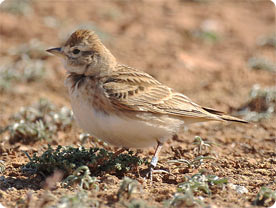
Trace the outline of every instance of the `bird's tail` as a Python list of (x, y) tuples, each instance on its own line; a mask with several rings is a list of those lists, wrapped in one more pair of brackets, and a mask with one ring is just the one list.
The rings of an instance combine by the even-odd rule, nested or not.
[(228, 121), (243, 123), (249, 123), (249, 122), (242, 119), (237, 118), (232, 116), (227, 115), (226, 116), (223, 112), (215, 110), (211, 108), (209, 108), (203, 107), (203, 109), (212, 114), (215, 114), (216, 115), (223, 120)]
[(220, 118), (226, 121), (230, 121), (234, 122), (245, 123), (245, 124), (248, 123), (249, 123), (249, 122), (242, 119), (237, 118), (232, 116), (226, 115), (220, 115)]

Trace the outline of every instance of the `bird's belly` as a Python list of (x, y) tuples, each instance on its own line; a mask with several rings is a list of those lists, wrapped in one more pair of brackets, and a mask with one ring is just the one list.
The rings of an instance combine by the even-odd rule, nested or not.
[(148, 147), (156, 145), (157, 141), (161, 139), (162, 143), (172, 135), (172, 131), (165, 125), (152, 124), (152, 120), (146, 121), (136, 118), (131, 118), (124, 116), (120, 116), (113, 114), (107, 114), (103, 112), (97, 110), (92, 107), (93, 106), (83, 102), (71, 100), (74, 116), (79, 126), (87, 132), (104, 141), (113, 145), (122, 147), (131, 148), (141, 148)]

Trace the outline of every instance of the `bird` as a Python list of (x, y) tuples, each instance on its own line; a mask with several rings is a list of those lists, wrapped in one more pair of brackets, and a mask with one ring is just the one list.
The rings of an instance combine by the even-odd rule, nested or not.
[(68, 89), (69, 95), (74, 116), (77, 123), (82, 129), (93, 136), (102, 140), (112, 145), (123, 148), (143, 148), (155, 146), (155, 152), (148, 169), (148, 175), (152, 178), (152, 174), (158, 162), (158, 156), (164, 143), (175, 135), (182, 129), (188, 125), (193, 123), (209, 121), (229, 121), (243, 123), (249, 123), (246, 121), (223, 113), (223, 112), (197, 104), (185, 95), (163, 84), (147, 73), (132, 67), (119, 63), (110, 51), (104, 45), (94, 31), (83, 29), (79, 29), (72, 33), (68, 40), (59, 47), (51, 48), (45, 51), (62, 58), (67, 74), (65, 81), (65, 85)]

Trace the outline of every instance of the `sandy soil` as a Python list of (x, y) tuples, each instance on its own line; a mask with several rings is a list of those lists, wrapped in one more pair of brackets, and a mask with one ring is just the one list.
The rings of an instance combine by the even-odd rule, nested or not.
[[(152, 75), (162, 82), (185, 94), (200, 105), (212, 107), (231, 114), (249, 100), (249, 93), (254, 83), (264, 87), (275, 86), (275, 73), (264, 70), (252, 70), (247, 61), (252, 57), (263, 57), (275, 62), (275, 48), (258, 46), (258, 40), (274, 32), (274, 11), (273, 4), (267, 0), (259, 1), (195, 1), (176, 0), (126, 1), (122, 0), (106, 1), (89, 0), (85, 1), (38, 1), (22, 2), (25, 9), (13, 12), (5, 8), (0, 9), (0, 25), (1, 63), (11, 56), (10, 50), (30, 41), (36, 39), (43, 43), (46, 49), (61, 44), (75, 29), (83, 27), (95, 30), (107, 46), (120, 62), (143, 70)], [(261, 187), (265, 186), (275, 190), (276, 162), (275, 146), (276, 138), (276, 114), (271, 117), (248, 125), (213, 122), (193, 125), (165, 144), (160, 156), (159, 168), (170, 171), (173, 175), (155, 174), (152, 185), (131, 171), (125, 175), (138, 180), (142, 187), (142, 193), (134, 195), (137, 199), (142, 198), (150, 205), (158, 207), (163, 206), (163, 201), (170, 199), (177, 190), (177, 185), (185, 180), (185, 175), (191, 176), (199, 171), (199, 169), (182, 165), (170, 165), (167, 160), (184, 159), (191, 160), (196, 157), (193, 142), (196, 135), (216, 144), (208, 153), (214, 160), (206, 161), (200, 168), (211, 174), (227, 178), (228, 182), (245, 187), (249, 193), (239, 194), (228, 186), (215, 190), (211, 196), (204, 194), (204, 202), (212, 207), (250, 207)], [(45, 192), (44, 178), (40, 176), (24, 176), (19, 167), (29, 161), (23, 151), (27, 151), (31, 155), (35, 152), (39, 155), (43, 153), (48, 142), (44, 140), (26, 145), (21, 143), (9, 144), (7, 132), (0, 135), (0, 158), (5, 164), (6, 168), (0, 178), (0, 203), (6, 207), (13, 207), (31, 198), (29, 206), (37, 207), (43, 197), (50, 193), (57, 198), (73, 192), (75, 188), (62, 188), (58, 186), (53, 190)], [(57, 58), (49, 56), (45, 53), (41, 58), (47, 70), (43, 78), (32, 82), (13, 82), (9, 90), (0, 90), (0, 126), (4, 127), (11, 123), (10, 117), (22, 107), (30, 105), (43, 96), (58, 106), (70, 106), (68, 95), (63, 83), (65, 72), (61, 63)], [(117, 200), (116, 195), (122, 178), (114, 175), (102, 175), (97, 177), (101, 182), (100, 190), (89, 193), (93, 199), (98, 200), (102, 207), (122, 207), (122, 203)], [(58, 133), (50, 143), (54, 148), (57, 144), (77, 146), (80, 142), (78, 135), (83, 132), (74, 124), (72, 129)], [(141, 158), (153, 155), (154, 149), (148, 148), (137, 153)], [(210, 31), (216, 36), (200, 36), (199, 30)]]

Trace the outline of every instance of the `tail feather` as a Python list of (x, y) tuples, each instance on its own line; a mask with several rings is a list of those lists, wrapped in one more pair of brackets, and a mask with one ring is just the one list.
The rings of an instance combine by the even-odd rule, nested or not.
[(249, 122), (242, 119), (237, 118), (232, 116), (225, 115), (221, 115), (220, 118), (227, 121), (238, 122), (247, 124), (245, 123), (249, 123)]
[(237, 118), (232, 116), (227, 115), (226, 116), (223, 112), (219, 111), (216, 110), (211, 108), (203, 107), (204, 110), (212, 114), (215, 114), (216, 115), (223, 120), (228, 121), (243, 123), (249, 123), (249, 122), (242, 119)]

